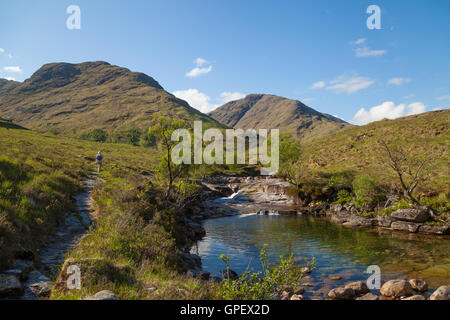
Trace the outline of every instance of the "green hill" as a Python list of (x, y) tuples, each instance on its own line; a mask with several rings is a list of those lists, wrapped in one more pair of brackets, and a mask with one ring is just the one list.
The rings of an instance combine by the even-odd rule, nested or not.
[(191, 123), (195, 120), (202, 120), (205, 127), (224, 127), (214, 120), (193, 108), (186, 102), (165, 91), (156, 80), (142, 73), (132, 72), (127, 69), (111, 65), (105, 62), (86, 62), (81, 64), (59, 63), (52, 63), (43, 66), (28, 79), (22, 83), (0, 79), (0, 116), (9, 119), (22, 126), (42, 132), (60, 133), (72, 136), (78, 136), (96, 129), (104, 129), (109, 133), (120, 130), (137, 129), (147, 130), (154, 113), (186, 120)]
[(307, 144), (305, 144), (302, 157), (309, 170), (331, 173), (349, 171), (370, 176), (387, 184), (397, 183), (398, 179), (393, 170), (389, 168), (386, 155), (380, 142), (385, 141), (389, 144), (401, 146), (405, 149), (412, 149), (410, 157), (419, 159), (431, 155), (430, 168), (430, 180), (423, 186), (427, 189), (442, 192), (450, 192), (450, 177), (449, 167), (450, 161), (450, 110), (444, 110), (425, 113), (392, 120), (383, 120), (359, 127), (352, 127), (335, 133)]
[(335, 117), (321, 113), (313, 109), (308, 107), (299, 101), (272, 95), (262, 94), (251, 94), (242, 99), (230, 102), (209, 113), (210, 116), (225, 125), (236, 128), (247, 129), (274, 129), (278, 128), (282, 132), (290, 133), (295, 137), (302, 141), (310, 141), (316, 138), (322, 137), (334, 132), (351, 126), (351, 125)]

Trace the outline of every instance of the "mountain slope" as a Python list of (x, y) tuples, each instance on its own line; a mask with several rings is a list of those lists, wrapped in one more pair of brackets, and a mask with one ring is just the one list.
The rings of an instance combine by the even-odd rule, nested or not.
[(191, 107), (183, 100), (177, 98), (163, 89), (156, 80), (142, 73), (138, 73), (104, 62), (86, 62), (81, 64), (55, 63), (44, 65), (28, 79), (22, 83), (0, 80), (0, 116), (28, 128), (40, 131), (51, 131), (72, 135), (78, 135), (96, 128), (105, 129), (110, 132), (120, 129), (128, 129), (135, 128), (146, 129), (154, 113), (170, 116), (189, 121), (200, 120), (204, 122), (205, 127), (223, 127), (214, 120)]
[(251, 94), (242, 99), (230, 102), (209, 113), (211, 117), (224, 124), (231, 127), (245, 129), (253, 128), (258, 129), (262, 128), (269, 129), (279, 128), (281, 132), (289, 132), (302, 141), (307, 141), (330, 134), (334, 132), (352, 126), (341, 120), (329, 115), (320, 113), (298, 101), (272, 95), (262, 94)]
[(398, 178), (393, 170), (389, 168), (387, 155), (381, 143), (383, 141), (392, 146), (401, 146), (410, 152), (411, 159), (419, 159), (427, 157), (431, 157), (429, 164), (431, 169), (429, 179), (426, 185), (427, 189), (449, 192), (450, 188), (449, 184), (450, 178), (449, 164), (450, 160), (450, 109), (439, 111), (434, 111), (391, 120), (383, 120), (337, 132), (326, 137), (315, 140), (305, 145), (302, 154), (302, 159), (308, 170), (336, 173), (349, 171), (370, 176), (387, 184), (397, 182)]

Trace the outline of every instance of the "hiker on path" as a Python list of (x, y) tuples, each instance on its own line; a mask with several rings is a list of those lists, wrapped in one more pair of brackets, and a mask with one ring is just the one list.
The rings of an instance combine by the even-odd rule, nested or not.
[(103, 157), (100, 150), (99, 152), (98, 150), (98, 153), (96, 157), (96, 161), (98, 168), (98, 172), (99, 174), (102, 166)]

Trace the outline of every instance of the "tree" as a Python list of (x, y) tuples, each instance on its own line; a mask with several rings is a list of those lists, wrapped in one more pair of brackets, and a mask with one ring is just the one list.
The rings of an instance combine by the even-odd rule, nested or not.
[(280, 175), (285, 178), (290, 182), (298, 186), (299, 186), (302, 174), (300, 157), (301, 151), (301, 146), (299, 142), (293, 138), (292, 138), (291, 134), (281, 134), (280, 137), (279, 153), (280, 159)]
[(169, 198), (173, 189), (174, 182), (183, 172), (184, 168), (183, 164), (177, 165), (172, 162), (171, 157), (171, 153), (174, 147), (179, 142), (175, 141), (172, 141), (172, 133), (178, 129), (187, 128), (187, 124), (182, 120), (173, 119), (163, 116), (157, 117), (155, 115), (152, 121), (152, 125), (149, 129), (148, 136), (153, 137), (159, 142), (164, 154), (160, 162), (159, 168), (159, 172), (163, 174), (167, 172), (168, 186), (166, 193), (166, 199)]
[[(422, 158), (418, 158), (411, 155), (413, 149), (406, 150), (398, 144), (395, 146), (390, 146), (384, 141), (380, 141), (384, 149), (388, 159), (388, 165), (394, 170), (397, 175), (404, 194), (404, 197), (409, 199), (414, 205), (423, 206), (414, 195), (414, 192), (419, 185), (427, 180), (429, 176), (429, 164), (432, 160), (432, 156), (426, 156)], [(436, 212), (429, 206), (428, 208), (434, 218), (436, 218)]]

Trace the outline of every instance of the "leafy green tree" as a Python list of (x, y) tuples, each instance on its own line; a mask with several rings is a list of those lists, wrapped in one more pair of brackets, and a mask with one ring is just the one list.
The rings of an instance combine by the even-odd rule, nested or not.
[(178, 142), (171, 139), (173, 132), (178, 129), (182, 129), (188, 127), (184, 121), (161, 116), (157, 117), (155, 116), (152, 121), (152, 124), (148, 131), (148, 135), (155, 138), (164, 152), (163, 156), (158, 167), (158, 173), (163, 176), (167, 175), (168, 183), (168, 187), (166, 193), (166, 199), (169, 198), (173, 189), (175, 180), (187, 169), (181, 164), (176, 166), (171, 159), (171, 153), (174, 147)]
[(301, 161), (300, 157), (301, 153), (301, 146), (299, 142), (293, 138), (291, 134), (281, 134), (280, 137), (279, 151), (280, 159), (280, 164), (279, 175), (286, 179), (297, 186), (299, 185), (302, 173), (301, 166)]

